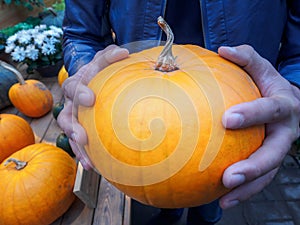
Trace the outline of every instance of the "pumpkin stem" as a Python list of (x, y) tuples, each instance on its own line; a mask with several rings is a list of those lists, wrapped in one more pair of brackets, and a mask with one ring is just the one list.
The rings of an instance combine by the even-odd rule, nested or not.
[(9, 158), (4, 164), (4, 166), (8, 165), (11, 161), (12, 162), (16, 164), (16, 167), (14, 167), (18, 170), (20, 170), (26, 167), (27, 163), (28, 162), (25, 162), (18, 160), (14, 158)]
[(157, 21), (157, 22), (160, 27), (165, 33), (167, 37), (167, 40), (165, 45), (162, 51), (157, 60), (157, 62), (155, 66), (155, 69), (164, 72), (170, 72), (178, 69), (178, 68), (175, 61), (176, 59), (176, 57), (174, 57), (172, 51), (172, 47), (174, 39), (174, 37), (173, 33), (171, 29), (164, 19), (160, 16)]
[(20, 84), (23, 85), (25, 84), (25, 81), (21, 73), (11, 65), (1, 60), (0, 61), (0, 65), (6, 69), (7, 69), (14, 73), (16, 76)]
[(47, 11), (51, 11), (49, 12), (52, 13), (53, 16), (56, 17), (57, 17), (57, 12), (53, 9), (55, 8), (49, 7), (45, 9), (49, 10)]

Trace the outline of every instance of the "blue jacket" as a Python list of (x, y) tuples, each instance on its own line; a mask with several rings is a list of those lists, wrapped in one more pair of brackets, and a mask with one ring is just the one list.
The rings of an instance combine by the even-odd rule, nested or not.
[[(300, 87), (300, 0), (199, 0), (204, 40), (204, 47), (215, 52), (222, 45), (234, 46), (242, 44), (250, 44), (262, 56), (270, 61), (286, 79)], [(64, 24), (64, 61), (70, 75), (74, 74), (81, 66), (91, 61), (96, 52), (113, 43), (123, 45), (134, 42), (134, 46), (139, 48), (138, 41), (148, 40), (146, 45), (142, 42), (142, 47), (150, 47), (160, 44), (162, 32), (157, 23), (158, 16), (164, 16), (167, 0), (112, 0), (108, 1), (102, 0), (66, 0), (66, 6)], [(181, 40), (182, 43), (189, 43), (188, 34), (186, 40)], [(115, 39), (112, 38), (112, 30), (115, 34)]]

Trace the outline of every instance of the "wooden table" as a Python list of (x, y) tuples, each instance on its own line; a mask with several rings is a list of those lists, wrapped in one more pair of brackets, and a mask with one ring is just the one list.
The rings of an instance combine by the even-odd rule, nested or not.
[[(131, 203), (131, 199), (119, 191), (104, 179), (94, 172), (86, 172), (78, 163), (78, 168), (77, 175), (74, 187), (74, 192), (76, 196), (76, 199), (67, 212), (50, 225), (130, 225)], [(8, 113), (15, 114), (20, 116), (30, 123), (35, 135), (35, 139), (36, 143), (42, 142), (55, 145), (57, 136), (62, 132), (51, 112), (41, 118), (35, 119), (27, 117), (11, 106), (1, 110), (0, 113)], [(46, 78), (40, 77), (37, 73), (25, 78), (28, 79), (37, 79), (44, 83), (49, 88), (53, 95), (54, 103), (62, 101), (63, 97), (62, 91), (57, 82), (57, 77)]]

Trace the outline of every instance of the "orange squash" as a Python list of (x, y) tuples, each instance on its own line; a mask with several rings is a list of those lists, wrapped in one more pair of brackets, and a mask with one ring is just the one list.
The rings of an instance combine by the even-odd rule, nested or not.
[[(96, 75), (89, 84), (96, 96), (95, 106), (87, 108), (79, 107), (79, 120), (86, 130), (88, 137), (87, 153), (98, 172), (127, 195), (145, 204), (163, 208), (191, 207), (207, 203), (230, 191), (222, 185), (222, 174), (227, 167), (236, 162), (245, 159), (261, 145), (264, 138), (264, 126), (256, 126), (244, 129), (234, 130), (226, 130), (222, 125), (221, 119), (225, 110), (236, 104), (260, 98), (260, 92), (248, 74), (236, 65), (222, 58), (218, 54), (194, 45), (172, 45), (172, 31), (161, 17), (158, 24), (167, 32), (167, 42), (165, 48), (157, 47), (132, 54), (126, 59), (109, 66)], [(178, 57), (173, 57), (172, 48), (174, 53)]]
[(28, 122), (21, 117), (16, 115), (10, 114), (0, 114), (0, 163), (7, 157), (11, 155), (13, 153), (28, 145), (34, 144), (35, 143), (35, 139), (33, 131), (31, 127)]
[(75, 199), (73, 192), (73, 188), (76, 174), (76, 163), (68, 154), (59, 148), (48, 144), (38, 143), (26, 147), (13, 154), (0, 165), (0, 175), (1, 179), (0, 186), (0, 218), (1, 224), (10, 225), (43, 225), (50, 224), (66, 212)]
[(58, 74), (58, 83), (60, 87), (61, 87), (63, 83), (69, 76), (67, 71), (66, 70), (64, 65), (63, 65), (60, 70)]
[(27, 116), (32, 117), (40, 117), (44, 115), (49, 112), (52, 108), (53, 102), (53, 97), (51, 93), (47, 87), (41, 82), (37, 80), (31, 79), (25, 81), (21, 73), (17, 70), (9, 65), (5, 65), (6, 68), (13, 72), (16, 76), (19, 82), (11, 86), (8, 93), (9, 98), (12, 104), (22, 113)]

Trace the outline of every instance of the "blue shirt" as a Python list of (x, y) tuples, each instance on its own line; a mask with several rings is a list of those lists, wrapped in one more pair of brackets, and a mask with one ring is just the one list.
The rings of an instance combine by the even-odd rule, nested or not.
[[(172, 0), (167, 2), (165, 15), (165, 19), (171, 28), (174, 34), (174, 43), (179, 44), (187, 44), (185, 40), (189, 40), (189, 44), (193, 44), (197, 45), (202, 46), (204, 45), (202, 28), (201, 21), (200, 3), (199, 0)], [(161, 40), (166, 40), (166, 36), (164, 33)]]

